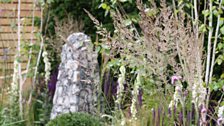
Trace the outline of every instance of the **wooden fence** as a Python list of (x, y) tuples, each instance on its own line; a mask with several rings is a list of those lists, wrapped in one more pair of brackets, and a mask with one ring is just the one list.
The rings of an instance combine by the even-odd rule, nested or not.
[[(0, 85), (4, 84), (6, 81), (5, 77), (11, 78), (10, 77), (13, 72), (13, 63), (16, 50), (18, 37), (17, 34), (17, 19), (18, 5), (18, 1), (16, 0), (12, 0), (9, 2), (2, 2), (7, 0), (0, 0)], [(34, 8), (34, 0), (21, 0), (21, 38), (22, 46), (25, 45), (29, 45), (30, 42), (36, 43), (37, 41), (35, 34), (39, 29), (36, 27), (32, 27), (33, 13), (34, 12), (35, 17), (40, 17), (41, 13), (40, 8), (39, 8), (35, 6)], [(21, 57), (20, 61), (21, 61), (22, 70), (23, 72), (26, 68), (28, 58), (27, 54), (23, 54)]]

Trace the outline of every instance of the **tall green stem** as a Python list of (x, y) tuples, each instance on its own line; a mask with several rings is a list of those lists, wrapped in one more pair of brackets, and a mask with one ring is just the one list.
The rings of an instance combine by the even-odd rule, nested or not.
[[(21, 7), (21, 0), (18, 0), (18, 10), (17, 17), (18, 23), (17, 22), (18, 27), (17, 32), (18, 37), (17, 35), (18, 39), (17, 48), (18, 53), (17, 51), (17, 58), (20, 58), (21, 56), (21, 47), (20, 49), (21, 43), (21, 18), (20, 20), (21, 16), (20, 18), (21, 10), (20, 11)], [(20, 115), (22, 119), (23, 113), (23, 105), (22, 100), (23, 102), (22, 95), (23, 82), (22, 79), (21, 66), (21, 62), (18, 62), (18, 75), (17, 75), (19, 78), (19, 82), (18, 80), (19, 84), (19, 103)]]
[(205, 81), (207, 90), (206, 99), (206, 108), (208, 108), (209, 102), (210, 93), (209, 86), (210, 81), (211, 81), (209, 77), (213, 75), (208, 75), (210, 74), (208, 73), (212, 74), (210, 72), (210, 66), (211, 60), (210, 62), (211, 58), (211, 42), (213, 31), (212, 24), (213, 26), (213, 17), (212, 10), (213, 4), (212, 2), (214, 1), (210, 0), (209, 3), (209, 33), (208, 40), (207, 51), (207, 55), (206, 70)]
[[(215, 39), (214, 37), (215, 41), (214, 39), (213, 49), (212, 56), (211, 67), (209, 77), (209, 83), (211, 83), (213, 71), (214, 64), (215, 62), (215, 58), (216, 48), (218, 36), (220, 23), (220, 15), (219, 13), (217, 20), (217, 22), (215, 34)], [(221, 10), (222, 4), (222, 0), (220, 0), (219, 5), (219, 10)]]
[(210, 66), (211, 52), (211, 42), (213, 30), (212, 26), (213, 22), (212, 23), (213, 18), (212, 11), (212, 7), (213, 5), (212, 0), (210, 0), (209, 3), (209, 32), (208, 41), (207, 50), (207, 54), (206, 69), (205, 82), (207, 87), (208, 87), (209, 81), (209, 76)]
[(185, 101), (181, 101), (184, 102), (180, 104), (182, 104), (183, 118), (183, 126), (186, 126), (186, 118), (185, 105)]

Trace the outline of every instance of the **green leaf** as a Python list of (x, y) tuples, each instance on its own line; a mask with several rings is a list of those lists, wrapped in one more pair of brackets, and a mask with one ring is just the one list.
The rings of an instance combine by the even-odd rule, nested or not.
[(103, 3), (98, 7), (101, 8), (102, 8), (106, 10), (106, 8), (109, 6), (105, 3)]
[(111, 60), (109, 63), (108, 61), (108, 66), (111, 67), (116, 66), (120, 66), (121, 64), (119, 59), (115, 59)]
[(219, 51), (220, 50), (224, 47), (224, 45), (222, 43), (218, 43), (217, 47)]
[(124, 25), (127, 26), (131, 25), (132, 23), (133, 22), (129, 19), (125, 19), (127, 20), (124, 20)]
[(224, 79), (224, 73), (222, 73), (220, 77), (222, 79)]
[(101, 47), (104, 49), (110, 49), (110, 47), (109, 46), (105, 44), (101, 44)]
[(120, 70), (121, 74), (125, 75), (126, 71), (125, 67), (123, 66), (121, 66), (119, 70)]
[(19, 63), (21, 63), (21, 58), (20, 57), (16, 57), (16, 59), (15, 60)]
[(224, 36), (224, 26), (220, 28), (221, 35), (222, 33)]
[(45, 103), (44, 102), (38, 99), (36, 99), (36, 103), (37, 102), (41, 104)]
[(186, 7), (189, 8), (193, 7), (194, 6), (190, 3), (186, 3)]
[(12, 1), (13, 0), (0, 0), (0, 2), (4, 3), (8, 3)]
[(218, 65), (221, 65), (223, 61), (222, 59), (218, 58), (216, 61)]
[(47, 0), (47, 3), (50, 4), (54, 2), (54, 0)]
[(213, 87), (214, 91), (216, 91), (220, 88), (219, 87), (218, 85), (214, 85)]
[(104, 9), (107, 10), (105, 12), (105, 16), (104, 14), (105, 18), (108, 14), (110, 10), (110, 6), (108, 6)]
[(104, 53), (108, 55), (110, 55), (110, 49), (104, 49)]
[(214, 10), (213, 13), (216, 17), (219, 15), (218, 11), (216, 10)]
[(129, 0), (118, 0), (121, 2), (127, 2)]
[(222, 26), (224, 22), (224, 18), (220, 18), (220, 22), (219, 26)]
[(209, 10), (203, 10), (202, 13), (206, 18), (209, 14)]
[(223, 10), (221, 9), (219, 9), (218, 12), (220, 15), (223, 14)]
[(96, 52), (99, 53), (101, 49), (101, 47), (99, 46), (96, 47)]
[(117, 3), (117, 0), (111, 0), (112, 4), (113, 5)]
[(206, 32), (207, 30), (205, 24), (203, 24), (199, 27), (199, 31), (202, 32)]
[(220, 106), (224, 106), (224, 102), (223, 100), (220, 104)]
[(34, 73), (33, 72), (29, 72), (27, 75), (28, 78), (30, 78), (34, 76)]

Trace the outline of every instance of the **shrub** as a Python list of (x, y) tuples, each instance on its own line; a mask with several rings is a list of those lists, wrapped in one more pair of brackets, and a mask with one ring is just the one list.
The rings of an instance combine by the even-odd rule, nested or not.
[(49, 122), (48, 123), (46, 126), (102, 126), (102, 124), (101, 124), (99, 119), (88, 114), (84, 113), (68, 113), (66, 114), (65, 114), (58, 116), (54, 119)]

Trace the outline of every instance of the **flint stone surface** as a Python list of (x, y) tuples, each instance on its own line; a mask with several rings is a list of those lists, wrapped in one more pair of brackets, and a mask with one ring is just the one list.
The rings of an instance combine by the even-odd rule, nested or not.
[(53, 107), (51, 113), (51, 119), (53, 119), (57, 116), (64, 113), (77, 112), (83, 112), (94, 113), (95, 109), (94, 105), (96, 101), (96, 88), (99, 81), (99, 71), (97, 59), (97, 53), (93, 51), (93, 46), (89, 37), (82, 33), (74, 33), (67, 38), (67, 44), (63, 45), (61, 57), (61, 62), (59, 67), (58, 80), (56, 85), (56, 89), (55, 94), (53, 100)]

